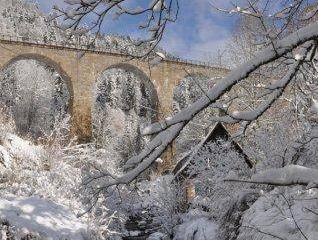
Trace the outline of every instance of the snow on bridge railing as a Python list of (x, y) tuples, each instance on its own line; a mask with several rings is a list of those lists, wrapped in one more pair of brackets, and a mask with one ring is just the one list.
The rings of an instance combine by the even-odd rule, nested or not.
[[(74, 38), (67, 41), (63, 40), (59, 41), (54, 41), (47, 39), (41, 39), (31, 38), (27, 36), (14, 36), (10, 35), (0, 34), (0, 41), (16, 42), (21, 43), (33, 44), (64, 48), (87, 51), (97, 52), (114, 54), (127, 55), (134, 57), (138, 57), (138, 55), (130, 53), (122, 49), (115, 50), (110, 47), (104, 46), (100, 46), (93, 44), (89, 41), (83, 41), (79, 38), (74, 39)], [(166, 60), (168, 61), (187, 64), (192, 65), (215, 68), (224, 68), (224, 67), (212, 64), (208, 62), (195, 60), (185, 59), (173, 56), (165, 50), (161, 49), (159, 50), (166, 56), (168, 56)], [(120, 35), (113, 34), (115, 35), (107, 35), (111, 37), (115, 37), (123, 39), (128, 38)]]

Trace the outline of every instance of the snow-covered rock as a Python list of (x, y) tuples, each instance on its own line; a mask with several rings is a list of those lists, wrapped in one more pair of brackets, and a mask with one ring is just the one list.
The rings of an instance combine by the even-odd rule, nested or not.
[(176, 240), (202, 240), (204, 239), (213, 240), (216, 238), (216, 234), (218, 227), (214, 222), (210, 220), (208, 214), (201, 211), (196, 210), (192, 210), (183, 217), (183, 222), (182, 224), (177, 226), (176, 229), (175, 235), (173, 239)]
[[(17, 238), (19, 239), (29, 234), (40, 237), (40, 239), (57, 240), (61, 239), (72, 240), (84, 240), (86, 236), (86, 232), (87, 226), (80, 221), (71, 211), (64, 206), (60, 205), (48, 200), (42, 199), (38, 197), (32, 197), (26, 198), (11, 196), (0, 199), (0, 219), (8, 222), (14, 229)], [(6, 239), (4, 235), (2, 239)]]

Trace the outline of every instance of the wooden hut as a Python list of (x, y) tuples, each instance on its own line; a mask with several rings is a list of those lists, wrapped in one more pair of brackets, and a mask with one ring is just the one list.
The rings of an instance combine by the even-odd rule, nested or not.
[(203, 147), (210, 142), (216, 141), (220, 139), (225, 141), (229, 141), (234, 149), (244, 158), (245, 162), (249, 168), (252, 168), (253, 162), (249, 158), (244, 152), (242, 148), (237, 142), (232, 139), (230, 134), (222, 123), (218, 122), (209, 130), (205, 138), (201, 140), (199, 144), (191, 151), (186, 153), (177, 163), (173, 171), (174, 176), (176, 181), (181, 185), (184, 190), (185, 197), (184, 202), (189, 203), (196, 195), (194, 181), (195, 176), (189, 177), (187, 171), (190, 165), (193, 164), (194, 158)]

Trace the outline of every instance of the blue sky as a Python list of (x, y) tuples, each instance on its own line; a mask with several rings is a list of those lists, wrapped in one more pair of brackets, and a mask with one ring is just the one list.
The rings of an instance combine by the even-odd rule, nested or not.
[[(215, 55), (218, 49), (223, 49), (226, 42), (229, 38), (232, 30), (235, 25), (236, 17), (227, 15), (216, 11), (212, 8), (209, 2), (211, 0), (179, 0), (180, 4), (180, 13), (177, 22), (169, 24), (169, 25), (161, 44), (166, 50), (184, 58), (199, 60), (207, 60), (210, 56)], [(105, 33), (115, 33), (137, 37), (141, 34), (136, 27), (137, 19), (130, 17), (126, 17), (118, 20), (113, 20), (112, 18), (108, 18), (103, 27), (102, 31)], [(41, 7), (45, 12), (49, 12), (53, 5), (63, 6), (64, 0), (37, 0)], [(221, 7), (225, 7), (231, 2), (226, 0), (213, 0), (214, 4)], [(136, 0), (147, 3), (152, 0)]]

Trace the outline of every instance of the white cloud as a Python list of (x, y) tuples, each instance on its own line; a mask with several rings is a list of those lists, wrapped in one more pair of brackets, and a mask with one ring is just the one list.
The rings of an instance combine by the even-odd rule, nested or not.
[(193, 9), (191, 16), (193, 15), (193, 19), (191, 27), (195, 29), (195, 36), (191, 36), (191, 41), (185, 37), (187, 30), (187, 26), (181, 23), (179, 24), (181, 28), (176, 31), (168, 31), (163, 46), (169, 50), (169, 51), (174, 52), (183, 57), (192, 59), (203, 60), (207, 60), (207, 58), (217, 54), (217, 53), (220, 48), (221, 52), (225, 47), (226, 43), (230, 37), (230, 30), (222, 24), (224, 20), (224, 14), (223, 16), (219, 13), (213, 13), (211, 8), (209, 4), (205, 1), (199, 0), (193, 0)]

